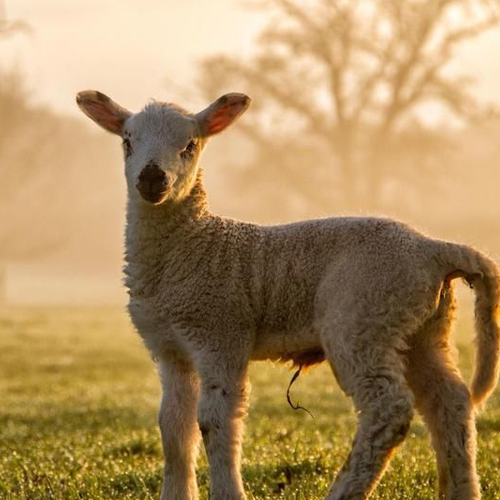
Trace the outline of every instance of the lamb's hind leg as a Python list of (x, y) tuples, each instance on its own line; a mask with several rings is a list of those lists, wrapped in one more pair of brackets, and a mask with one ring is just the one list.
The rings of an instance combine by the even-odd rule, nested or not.
[(196, 412), (199, 388), (198, 379), (190, 365), (174, 358), (169, 358), (165, 356), (159, 360), (159, 369), (163, 392), (159, 415), (159, 422), (161, 431), (165, 462), (161, 500), (195, 500), (198, 496), (195, 469), (200, 434), (196, 418)]
[(243, 500), (245, 497), (240, 470), (242, 433), (243, 429), (243, 418), (246, 414), (248, 404), (249, 386), (247, 375), (247, 360), (239, 358), (236, 352), (228, 350), (226, 357), (221, 357), (221, 353), (205, 356), (198, 366), (201, 380), (201, 394), (198, 409), (198, 420), (204, 443), (209, 463), (210, 479), (210, 499), (215, 500)]
[(350, 455), (338, 475), (326, 500), (362, 500), (367, 498), (376, 485), (392, 455), (392, 451), (404, 440), (413, 415), (413, 396), (404, 379), (402, 362), (400, 354), (376, 332), (363, 342), (347, 332), (340, 333), (338, 324), (334, 336), (339, 342), (324, 342), (330, 346), (326, 351), (339, 383), (346, 393), (352, 396), (358, 415), (358, 426)]
[(416, 336), (408, 357), (407, 380), (415, 395), (417, 409), (421, 413), (430, 432), (433, 446), (436, 452), (439, 478), (439, 498), (449, 500), (476, 500), (480, 498), (480, 491), (475, 468), (475, 430), (474, 417), (469, 390), (461, 378), (450, 352), (449, 334), (454, 302), (451, 289), (442, 299), (438, 311), (421, 329)]

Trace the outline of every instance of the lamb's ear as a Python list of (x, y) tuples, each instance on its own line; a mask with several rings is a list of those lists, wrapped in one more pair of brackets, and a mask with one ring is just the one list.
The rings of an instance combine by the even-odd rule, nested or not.
[(76, 101), (81, 110), (94, 121), (102, 127), (110, 132), (121, 135), (125, 121), (130, 117), (132, 113), (122, 107), (100, 92), (93, 90), (88, 90), (77, 93)]
[(251, 99), (244, 94), (238, 93), (230, 93), (222, 96), (205, 109), (194, 116), (198, 122), (202, 136), (209, 136), (221, 132), (238, 118), (250, 105)]

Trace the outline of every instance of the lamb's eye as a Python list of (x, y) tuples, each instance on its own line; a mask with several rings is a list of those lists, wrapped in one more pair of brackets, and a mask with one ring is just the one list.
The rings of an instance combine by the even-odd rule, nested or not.
[(192, 139), (184, 149), (181, 153), (181, 156), (186, 157), (193, 156), (191, 155), (195, 152), (197, 145), (196, 140)]
[(128, 138), (124, 138), (126, 139), (123, 139), (123, 146), (126, 158), (130, 157), (131, 156), (133, 151), (132, 148), (130, 140)]

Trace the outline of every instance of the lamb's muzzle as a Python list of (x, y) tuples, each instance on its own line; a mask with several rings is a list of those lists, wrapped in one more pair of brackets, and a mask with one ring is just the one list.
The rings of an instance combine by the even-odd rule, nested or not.
[(159, 165), (153, 162), (149, 162), (144, 168), (139, 175), (136, 186), (143, 199), (149, 202), (155, 204), (159, 203), (167, 197), (169, 188), (169, 181), (166, 173), (160, 169)]

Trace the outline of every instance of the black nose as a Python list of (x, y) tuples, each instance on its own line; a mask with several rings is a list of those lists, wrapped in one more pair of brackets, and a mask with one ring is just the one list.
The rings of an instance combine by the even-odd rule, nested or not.
[(145, 200), (155, 203), (159, 201), (165, 194), (168, 189), (168, 179), (164, 171), (162, 171), (157, 163), (150, 162), (144, 167), (139, 176), (137, 185), (135, 185)]

